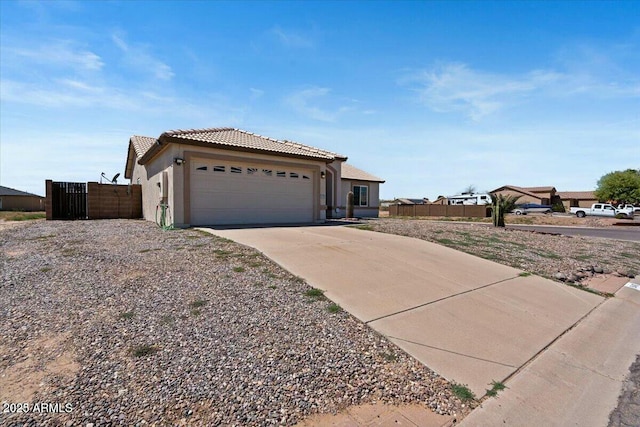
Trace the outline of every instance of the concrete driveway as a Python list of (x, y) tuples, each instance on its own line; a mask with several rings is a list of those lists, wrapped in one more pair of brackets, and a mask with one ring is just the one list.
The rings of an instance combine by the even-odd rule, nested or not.
[[(446, 378), (468, 386), (479, 398), (496, 381), (508, 380), (604, 302), (602, 297), (536, 276), (521, 276), (521, 271), (421, 240), (337, 226), (311, 226), (307, 227), (288, 227), (205, 230), (215, 234), (256, 248), (294, 274), (304, 278), (310, 285), (324, 290), (326, 296), (388, 338), (417, 359)], [(624, 373), (634, 359), (625, 352), (623, 359), (630, 362), (621, 368)]]

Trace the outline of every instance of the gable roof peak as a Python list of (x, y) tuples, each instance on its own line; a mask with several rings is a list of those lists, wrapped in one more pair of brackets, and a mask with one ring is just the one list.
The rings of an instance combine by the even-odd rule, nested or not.
[(227, 131), (240, 130), (235, 128), (227, 127), (212, 127), (214, 128), (192, 129), (178, 129), (165, 131), (162, 135), (173, 136), (188, 134), (192, 134), (209, 133)]

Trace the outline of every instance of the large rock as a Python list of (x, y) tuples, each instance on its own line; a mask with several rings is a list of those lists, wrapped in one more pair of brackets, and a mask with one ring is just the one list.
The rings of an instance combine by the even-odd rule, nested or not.
[(563, 281), (563, 282), (567, 280), (567, 276), (564, 273), (558, 272), (554, 275), (554, 278), (558, 280)]

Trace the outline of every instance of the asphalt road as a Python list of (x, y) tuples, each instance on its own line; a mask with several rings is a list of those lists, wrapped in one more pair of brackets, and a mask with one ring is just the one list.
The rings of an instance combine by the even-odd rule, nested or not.
[(546, 233), (559, 234), (571, 236), (575, 236), (592, 237), (610, 239), (632, 241), (640, 241), (640, 226), (632, 227), (620, 227), (594, 228), (572, 227), (545, 226), (527, 225), (507, 225), (507, 228), (541, 232)]

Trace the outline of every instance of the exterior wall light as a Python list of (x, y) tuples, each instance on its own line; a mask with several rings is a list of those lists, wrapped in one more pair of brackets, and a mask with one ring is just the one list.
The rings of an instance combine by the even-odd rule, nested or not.
[(184, 159), (179, 157), (175, 157), (177, 158), (174, 158), (174, 162), (175, 164), (180, 166), (181, 165), (184, 163)]
[(326, 175), (326, 172), (325, 171), (321, 171), (320, 174), (321, 179), (325, 179)]

